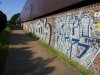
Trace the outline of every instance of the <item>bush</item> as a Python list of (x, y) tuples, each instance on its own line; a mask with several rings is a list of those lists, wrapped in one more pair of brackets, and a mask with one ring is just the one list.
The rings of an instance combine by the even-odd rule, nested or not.
[(8, 49), (7, 51), (9, 44), (10, 33), (10, 31), (11, 33), (10, 28), (6, 28), (0, 35), (0, 75), (3, 73), (5, 67), (5, 63), (8, 52)]
[(2, 32), (7, 25), (7, 18), (5, 14), (1, 11), (0, 12), (0, 34)]

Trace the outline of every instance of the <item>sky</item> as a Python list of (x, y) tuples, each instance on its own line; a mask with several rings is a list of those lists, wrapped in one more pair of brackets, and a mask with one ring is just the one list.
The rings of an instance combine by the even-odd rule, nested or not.
[(26, 1), (27, 0), (0, 0), (0, 2), (3, 2), (1, 3), (0, 4), (0, 10), (4, 12), (7, 16), (7, 19), (10, 20), (11, 16), (17, 13), (20, 13), (22, 10)]

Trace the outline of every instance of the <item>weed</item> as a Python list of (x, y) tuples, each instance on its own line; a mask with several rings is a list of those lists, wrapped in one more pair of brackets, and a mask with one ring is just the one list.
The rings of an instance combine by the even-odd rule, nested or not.
[(56, 55), (61, 59), (63, 59), (65, 63), (69, 63), (70, 64), (72, 68), (76, 68), (77, 69), (84, 75), (96, 75), (94, 73), (87, 69), (83, 67), (76, 62), (69, 58), (65, 55), (59, 51), (59, 50), (52, 47), (48, 44), (45, 42), (41, 40), (38, 41), (41, 43), (41, 46), (45, 47), (51, 52)]
[(39, 40), (39, 37), (38, 37), (30, 32), (31, 33), (27, 33), (28, 35), (32, 37), (33, 41), (35, 41)]

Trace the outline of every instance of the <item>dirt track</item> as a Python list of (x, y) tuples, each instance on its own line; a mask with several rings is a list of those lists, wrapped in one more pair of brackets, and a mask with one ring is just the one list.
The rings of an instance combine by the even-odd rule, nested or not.
[(39, 43), (38, 41), (32, 41), (32, 38), (25, 34), (23, 31), (19, 30), (13, 30), (12, 33), (10, 42), (9, 53), (7, 60), (7, 67), (5, 71), (4, 75), (82, 75), (79, 71), (73, 68), (71, 68), (69, 64), (65, 64), (62, 60), (58, 59), (56, 56), (49, 52), (48, 51), (47, 49), (42, 47)]

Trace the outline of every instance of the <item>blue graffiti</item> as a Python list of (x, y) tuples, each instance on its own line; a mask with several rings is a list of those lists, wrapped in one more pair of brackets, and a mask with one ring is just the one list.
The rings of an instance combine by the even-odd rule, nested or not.
[[(92, 60), (93, 56), (95, 56), (95, 55), (98, 51), (100, 48), (100, 43), (97, 42), (100, 42), (100, 40), (95, 40), (98, 38), (93, 39), (95, 38), (92, 38), (95, 34), (95, 31), (93, 21), (94, 19), (90, 16), (87, 14), (83, 13), (83, 11), (82, 11), (80, 12), (79, 13), (75, 15), (69, 13), (68, 12), (66, 16), (61, 17), (61, 16), (56, 18), (55, 23), (55, 47), (61, 50), (61, 52), (65, 53), (66, 52), (69, 57), (73, 59), (77, 59), (79, 63), (80, 62), (83, 65), (87, 67), (88, 66), (88, 62)], [(89, 60), (83, 61), (86, 59), (87, 59)], [(92, 40), (90, 40), (90, 36), (91, 38)], [(89, 59), (87, 57), (88, 55), (89, 57)], [(90, 54), (94, 53), (93, 54), (93, 55)]]
[(84, 56), (82, 55), (85, 55), (87, 51), (90, 47), (90, 46), (85, 44), (79, 43), (78, 44), (78, 45), (84, 47), (85, 48), (82, 53), (78, 56), (76, 57), (80, 58)]
[[(81, 40), (77, 39), (72, 39), (72, 41), (75, 41), (71, 44), (73, 45), (77, 43), (79, 47), (80, 46), (84, 48), (84, 49), (80, 54), (80, 55), (76, 57), (80, 58), (84, 56), (82, 55), (86, 55), (85, 54), (90, 47), (91, 46), (84, 44), (78, 42)], [(71, 56), (70, 55), (70, 57), (71, 57)]]

